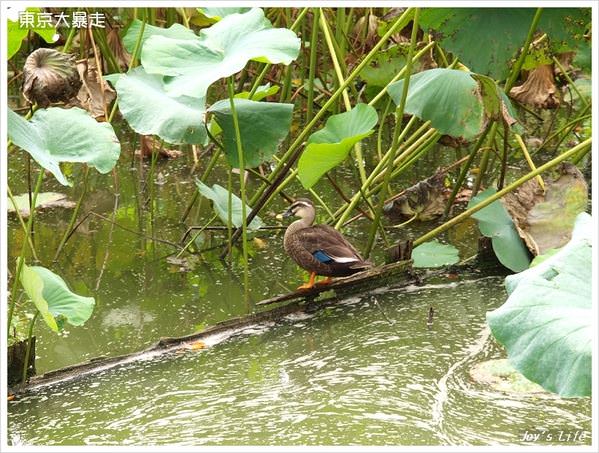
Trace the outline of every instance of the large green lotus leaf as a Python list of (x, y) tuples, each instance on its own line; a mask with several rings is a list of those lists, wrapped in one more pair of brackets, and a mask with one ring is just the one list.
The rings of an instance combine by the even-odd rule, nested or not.
[[(42, 27), (21, 27), (19, 21), (15, 21), (8, 19), (7, 22), (7, 60), (13, 57), (19, 50), (24, 39), (26, 38), (30, 31), (32, 31), (41, 37), (48, 43), (54, 43), (58, 38), (58, 34), (56, 28), (52, 27), (40, 28)], [(42, 10), (36, 7), (31, 7), (24, 9), (27, 11), (35, 15)]]
[[(196, 39), (197, 37), (193, 31), (178, 23), (174, 23), (171, 27), (167, 28), (158, 27), (147, 24), (145, 25), (143, 34), (140, 45), (143, 49), (143, 44), (152, 36), (163, 36), (168, 38), (185, 40), (188, 39)], [(129, 53), (133, 52), (138, 39), (142, 24), (142, 21), (135, 19), (128, 28), (127, 32), (123, 38), (123, 45)]]
[(115, 85), (119, 100), (119, 109), (133, 130), (142, 135), (157, 135), (167, 142), (174, 144), (205, 144), (207, 140), (207, 134), (205, 126), (205, 100), (201, 98), (195, 98), (184, 96), (175, 97), (166, 92), (163, 85), (162, 76), (154, 74), (147, 74), (142, 67), (137, 67), (125, 74), (120, 75)]
[[(216, 183), (211, 188), (197, 179), (195, 180), (199, 193), (213, 202), (213, 209), (223, 223), (228, 224), (228, 209), (229, 191)], [(233, 193), (231, 203), (232, 209), (232, 222), (234, 226), (238, 228), (242, 226), (242, 200)], [(264, 226), (262, 221), (257, 215), (247, 227), (251, 230), (256, 230)], [(251, 207), (246, 204), (246, 214), (249, 214)]]
[(506, 286), (510, 295), (505, 304), (492, 312), (487, 313), (487, 320), (495, 338), (506, 347), (509, 359), (513, 366), (530, 380), (564, 397), (587, 396), (591, 395), (592, 324), (592, 217), (582, 212), (577, 219), (571, 241), (558, 252), (538, 265), (506, 279)]
[[(453, 69), (437, 68), (411, 75), (405, 108), (405, 112), (416, 116), (424, 120), (430, 120), (433, 127), (441, 133), (465, 140), (471, 140), (481, 133), (486, 123), (485, 115), (479, 85), (468, 72)], [(388, 92), (396, 104), (400, 104), (404, 80), (400, 80), (388, 86)]]
[(239, 13), (243, 14), (247, 12), (252, 8), (246, 7), (203, 7), (198, 9), (198, 11), (208, 18), (218, 21), (232, 14)]
[[(235, 107), (238, 119), (245, 164), (245, 168), (253, 168), (270, 159), (277, 150), (279, 144), (287, 135), (290, 129), (293, 109), (293, 104), (273, 103), (252, 101), (245, 99), (234, 99)], [(239, 163), (235, 131), (229, 98), (216, 102), (207, 110), (214, 114), (217, 122), (223, 133), (225, 152), (230, 165), (238, 169)]]
[(46, 109), (38, 109), (29, 122), (8, 108), (8, 136), (17, 145), (26, 151), (44, 168), (52, 173), (62, 185), (72, 185), (63, 174), (59, 166), (59, 162), (74, 162), (85, 163), (95, 168), (101, 173), (106, 173), (112, 170), (120, 155), (120, 143), (110, 123), (98, 123), (85, 111), (79, 108), (62, 109), (53, 107)]
[(453, 245), (439, 243), (438, 241), (431, 241), (421, 244), (412, 250), (413, 267), (424, 268), (430, 268), (443, 266), (457, 263), (459, 260), (459, 252)]
[(352, 147), (361, 140), (373, 133), (373, 129), (378, 120), (377, 112), (373, 107), (365, 104), (357, 104), (352, 110), (329, 117), (326, 122), (324, 128), (311, 134), (307, 141), (307, 145), (298, 162), (298, 174), (302, 185), (306, 188), (310, 188), (327, 172), (345, 160)]
[(95, 303), (94, 298), (80, 296), (70, 291), (63, 279), (46, 268), (38, 266), (27, 266), (24, 262), (20, 278), (23, 288), (38, 310), (49, 327), (56, 332), (62, 330), (65, 321), (75, 326), (83, 325), (89, 318), (93, 311)]
[(141, 61), (147, 72), (171, 76), (166, 81), (167, 90), (174, 96), (186, 95), (197, 97), (204, 97), (209, 86), (220, 78), (234, 74), (244, 68), (247, 62), (251, 60), (276, 64), (281, 63), (288, 65), (297, 57), (300, 47), (300, 40), (291, 30), (280, 28), (273, 28), (260, 8), (254, 8), (243, 14), (231, 14), (210, 27), (202, 30), (199, 37), (192, 39), (174, 39), (163, 36), (151, 36), (142, 48)]
[[(426, 31), (434, 31), (436, 38), (446, 50), (451, 52), (473, 71), (488, 75), (498, 80), (504, 79), (508, 74), (510, 67), (509, 63), (523, 45), (535, 13), (536, 8), (428, 8), (421, 10), (420, 25)], [(580, 44), (581, 40), (577, 35), (584, 33), (584, 28), (590, 21), (590, 8), (545, 8), (542, 13), (538, 27), (539, 31), (546, 32), (554, 50), (575, 50)]]
[[(505, 207), (498, 200), (472, 215), (479, 223), (479, 229), (484, 236), (491, 238), (492, 242), (492, 246), (496, 256), (504, 266), (515, 272), (523, 271), (529, 267), (530, 260), (528, 250), (520, 237), (512, 220)], [(489, 188), (471, 199), (468, 205), (469, 209), (496, 193), (496, 188)]]

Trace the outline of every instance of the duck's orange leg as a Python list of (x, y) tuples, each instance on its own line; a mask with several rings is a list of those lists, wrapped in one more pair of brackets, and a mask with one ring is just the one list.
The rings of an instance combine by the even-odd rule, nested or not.
[(333, 281), (332, 276), (331, 278), (330, 276), (325, 279), (317, 283), (317, 285), (327, 285), (332, 283)]
[(314, 286), (316, 274), (315, 272), (311, 272), (310, 275), (309, 282), (301, 285), (296, 289), (298, 290), (307, 290), (313, 288)]

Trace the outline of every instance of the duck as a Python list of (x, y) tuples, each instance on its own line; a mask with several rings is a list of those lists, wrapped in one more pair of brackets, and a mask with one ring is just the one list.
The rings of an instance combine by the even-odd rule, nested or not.
[(341, 233), (330, 226), (321, 224), (313, 225), (316, 213), (315, 206), (309, 198), (297, 198), (282, 215), (285, 219), (292, 216), (299, 217), (299, 219), (291, 223), (285, 231), (283, 245), (286, 252), (299, 266), (310, 273), (309, 282), (299, 286), (297, 290), (308, 290), (314, 288), (316, 276), (326, 276), (325, 280), (317, 284), (322, 285), (332, 283), (332, 277), (346, 277), (365, 270), (373, 266), (371, 262), (364, 260), (355, 248)]

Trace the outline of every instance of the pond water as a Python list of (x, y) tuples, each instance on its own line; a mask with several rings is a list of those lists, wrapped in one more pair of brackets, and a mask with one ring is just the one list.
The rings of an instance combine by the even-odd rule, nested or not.
[[(580, 431), (588, 435), (578, 443), (590, 443), (591, 399), (566, 400), (542, 396), (511, 396), (486, 389), (470, 381), (469, 368), (484, 359), (505, 356), (485, 329), (485, 312), (502, 304), (505, 297), (501, 278), (476, 279), (467, 283), (439, 280), (438, 285), (408, 292), (388, 288), (340, 302), (337, 306), (251, 329), (201, 351), (150, 358), (77, 380), (41, 388), (9, 404), (9, 434), (14, 444), (41, 445), (94, 444), (297, 444), (519, 444), (525, 430)], [(82, 203), (82, 213), (95, 212), (79, 227), (55, 263), (53, 258), (72, 211), (59, 208), (41, 212), (36, 217), (34, 238), (41, 264), (60, 274), (75, 292), (96, 297), (95, 311), (84, 327), (68, 327), (58, 336), (40, 321), (36, 326), (36, 363), (38, 374), (101, 356), (110, 356), (142, 350), (165, 336), (187, 335), (226, 319), (253, 312), (257, 301), (293, 289), (307, 276), (282, 252), (282, 230), (262, 233), (250, 242), (251, 257), (249, 299), (243, 298), (243, 270), (238, 249), (228, 267), (217, 259), (227, 232), (216, 231), (203, 235), (201, 249), (211, 249), (194, 261), (173, 263), (165, 258), (178, 250), (149, 236), (178, 243), (189, 224), (203, 225), (213, 214), (208, 201), (195, 206), (185, 224), (180, 218), (195, 189), (192, 179), (202, 173), (208, 158), (202, 155), (196, 168), (189, 152), (174, 161), (159, 161), (152, 179), (148, 184), (149, 164), (141, 166), (126, 143), (115, 176), (90, 172), (88, 193)], [(396, 191), (416, 182), (457, 158), (455, 151), (440, 146), (424, 157), (406, 178), (394, 182)], [(471, 222), (461, 223), (439, 239), (457, 246), (463, 259), (475, 254), (477, 231)], [(9, 158), (9, 181), (14, 195), (27, 192), (23, 152)], [(23, 236), (16, 218), (9, 217), (9, 265), (13, 267)], [(366, 243), (369, 223), (358, 220), (344, 232), (361, 249)], [(389, 231), (390, 242), (420, 235), (436, 222)], [(336, 169), (333, 176), (345, 193), (354, 193), (356, 177), (349, 169)], [(47, 176), (42, 190), (63, 192), (76, 201), (83, 187), (64, 188)], [(262, 216), (266, 225), (282, 225), (274, 218), (287, 204), (279, 199)], [(314, 188), (334, 208), (340, 200), (325, 180)], [(436, 311), (434, 325), (428, 330), (425, 317), (431, 304)], [(226, 175), (215, 171), (208, 182), (226, 185)], [(81, 166), (66, 167), (75, 181), (82, 181)], [(379, 241), (372, 259), (382, 264), (384, 244)], [(286, 189), (291, 196), (306, 196), (298, 183)], [(21, 317), (33, 308), (23, 301), (17, 311)], [(247, 188), (251, 194), (260, 183), (250, 177)], [(324, 209), (319, 210), (319, 221), (327, 220)]]
[[(387, 288), (345, 300), (316, 312), (293, 314), (275, 324), (261, 324), (222, 341), (218, 338), (207, 339), (208, 349), (171, 353), (121, 366), (76, 380), (39, 388), (17, 402), (9, 402), (9, 434), (13, 442), (30, 445), (114, 444), (251, 445), (274, 444), (289, 445), (370, 444), (374, 445), (431, 444), (485, 445), (490, 444), (526, 444), (522, 439), (525, 432), (586, 432), (586, 439), (568, 444), (590, 444), (591, 416), (590, 399), (563, 400), (552, 396), (514, 396), (490, 390), (472, 381), (468, 370), (479, 361), (503, 356), (485, 328), (485, 312), (500, 305), (505, 297), (501, 278), (491, 277), (471, 281), (438, 283), (421, 288), (401, 289)], [(427, 311), (432, 304), (436, 312), (432, 326), (427, 328)]]

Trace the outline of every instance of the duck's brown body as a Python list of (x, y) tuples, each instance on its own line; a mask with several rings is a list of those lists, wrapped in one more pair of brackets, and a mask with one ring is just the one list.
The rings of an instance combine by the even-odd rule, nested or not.
[(329, 277), (340, 277), (354, 274), (372, 266), (372, 264), (364, 260), (353, 246), (335, 229), (326, 225), (312, 225), (315, 215), (315, 210), (310, 200), (304, 199), (299, 199), (291, 206), (285, 215), (296, 215), (302, 217), (287, 228), (284, 238), (284, 249), (299, 266), (314, 274)]

